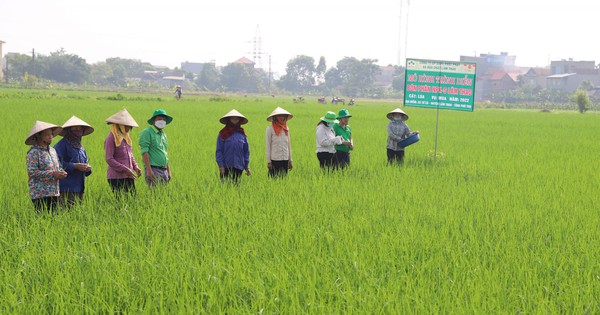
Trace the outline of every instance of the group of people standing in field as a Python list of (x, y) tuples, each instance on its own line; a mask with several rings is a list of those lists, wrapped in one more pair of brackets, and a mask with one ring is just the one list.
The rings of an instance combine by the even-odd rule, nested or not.
[[(61, 126), (36, 120), (24, 143), (31, 146), (27, 154), (27, 165), (29, 193), (36, 211), (48, 210), (54, 212), (58, 205), (70, 206), (84, 199), (85, 178), (92, 174), (92, 167), (88, 162), (88, 157), (81, 138), (94, 132), (94, 128), (74, 115)], [(142, 170), (133, 155), (130, 133), (131, 129), (139, 126), (127, 110), (123, 109), (106, 119), (110, 130), (104, 142), (108, 184), (116, 194), (135, 194), (135, 179), (142, 176)], [(221, 180), (237, 183), (244, 172), (249, 176), (251, 172), (249, 167), (250, 157), (248, 138), (242, 126), (248, 123), (248, 119), (234, 108), (218, 120), (225, 126), (218, 132), (215, 157)], [(350, 165), (350, 153), (354, 148), (349, 120), (352, 116), (347, 109), (341, 109), (338, 114), (328, 111), (319, 121), (316, 127), (316, 154), (321, 168), (328, 170), (344, 169)], [(167, 137), (164, 128), (174, 120), (162, 109), (157, 109), (147, 121), (149, 126), (140, 133), (138, 142), (142, 156), (145, 181), (150, 188), (168, 183), (172, 177), (169, 161)], [(266, 127), (265, 146), (268, 174), (273, 178), (285, 176), (293, 167), (290, 133), (287, 123), (294, 116), (285, 109), (278, 107), (266, 118), (271, 124)], [(389, 163), (402, 163), (405, 149), (397, 144), (411, 133), (405, 122), (409, 117), (405, 112), (398, 108), (386, 114), (390, 121), (388, 125), (387, 157)], [(63, 137), (54, 147), (50, 147), (53, 137), (59, 135)]]

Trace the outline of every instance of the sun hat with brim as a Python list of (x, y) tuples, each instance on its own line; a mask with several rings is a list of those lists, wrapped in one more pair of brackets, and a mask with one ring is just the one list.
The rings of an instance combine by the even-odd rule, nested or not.
[(54, 137), (55, 136), (57, 135), (62, 131), (61, 127), (53, 124), (41, 121), (36, 121), (34, 125), (27, 136), (25, 143), (27, 145), (34, 145), (36, 142), (36, 140), (32, 138), (37, 134), (43, 131), (48, 129), (52, 129), (52, 133)]
[(352, 117), (347, 109), (341, 109), (339, 112), (337, 117), (335, 118), (338, 119), (344, 118), (348, 117), (348, 118)]
[(284, 109), (280, 107), (278, 107), (268, 116), (267, 121), (272, 121), (273, 119), (273, 117), (280, 115), (288, 115), (287, 120), (289, 120), (293, 118), (293, 115)]
[(336, 115), (334, 112), (328, 111), (324, 116), (319, 119), (322, 121), (324, 121), (328, 123), (336, 123), (340, 122), (336, 119)]
[(223, 124), (226, 124), (230, 117), (239, 117), (240, 119), (240, 125), (246, 124), (248, 121), (248, 119), (239, 112), (237, 110), (233, 109), (222, 117), (221, 117), (219, 121)]
[(75, 116), (73, 116), (63, 124), (62, 129), (62, 130), (59, 134), (59, 135), (64, 137), (67, 133), (67, 128), (78, 126), (84, 127), (83, 128), (83, 132), (82, 136), (85, 136), (91, 134), (94, 130), (94, 128), (88, 124), (86, 122)]
[(405, 118), (403, 119), (404, 121), (408, 120), (409, 116), (402, 110), (400, 108), (396, 108), (387, 114), (387, 118), (391, 120), (392, 120), (392, 115), (396, 113), (398, 113), (402, 114)]
[(116, 124), (128, 126), (133, 127), (139, 127), (137, 123), (134, 119), (126, 109), (124, 109), (106, 119), (107, 124)]
[(155, 110), (152, 116), (147, 122), (151, 125), (154, 123), (154, 118), (157, 116), (161, 115), (166, 117), (166, 123), (169, 124), (173, 119), (171, 116), (167, 115), (166, 111), (163, 109), (158, 109), (156, 110)]

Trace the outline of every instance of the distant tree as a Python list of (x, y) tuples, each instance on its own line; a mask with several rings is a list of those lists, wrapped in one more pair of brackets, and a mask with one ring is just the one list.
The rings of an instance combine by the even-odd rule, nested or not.
[(132, 78), (142, 78), (144, 75), (144, 71), (150, 70), (154, 70), (154, 68), (151, 64), (146, 62), (142, 62), (136, 59), (127, 59), (116, 57), (112, 58), (106, 58), (106, 64), (112, 68), (114, 73), (116, 68), (119, 68), (120, 73), (117, 75), (119, 79)]
[(71, 83), (82, 84), (88, 80), (90, 73), (90, 66), (87, 64), (85, 59), (73, 54), (67, 54), (65, 50), (62, 48), (52, 53), (51, 52), (50, 56), (43, 58), (46, 65), (46, 69), (42, 74), (42, 76), (48, 79), (64, 83)]
[(23, 80), (26, 73), (31, 72), (31, 68), (32, 58), (30, 55), (22, 54), (13, 54), (5, 56), (6, 67), (8, 74), (7, 74), (10, 79), (19, 80)]
[(582, 81), (579, 86), (579, 90), (580, 89), (587, 91), (592, 90), (594, 87), (594, 83), (592, 81), (586, 80), (587, 81)]
[(325, 74), (327, 69), (326, 65), (326, 61), (324, 56), (321, 56), (319, 60), (319, 62), (316, 68), (316, 78), (317, 82), (319, 85), (323, 83), (325, 80)]
[(304, 93), (310, 91), (315, 84), (316, 72), (314, 61), (312, 57), (301, 55), (288, 61), (286, 69), (286, 74), (281, 77), (278, 83), (279, 87), (295, 93)]
[(211, 63), (205, 63), (196, 81), (197, 86), (209, 90), (213, 91), (217, 90), (220, 86), (220, 77), (218, 72), (215, 66), (215, 64)]
[(587, 91), (581, 89), (577, 89), (576, 92), (571, 95), (571, 100), (575, 103), (577, 104), (579, 112), (584, 113), (588, 108), (591, 104)]
[(338, 75), (343, 85), (343, 91), (346, 95), (355, 96), (362, 96), (368, 93), (368, 91), (372, 88), (376, 75), (381, 73), (381, 70), (379, 66), (375, 64), (376, 59), (365, 59), (359, 60), (353, 57), (346, 57), (337, 62), (336, 66), (338, 71)]
[(111, 84), (109, 79), (113, 76), (113, 72), (111, 67), (105, 62), (98, 62), (90, 66), (90, 82), (97, 85), (105, 86)]
[(335, 67), (333, 67), (326, 71), (326, 72), (324, 76), (325, 80), (325, 85), (330, 89), (336, 89), (342, 85), (343, 83), (342, 79), (341, 79), (339, 70)]
[(254, 72), (252, 68), (246, 65), (242, 64), (231, 63), (222, 68), (221, 83), (222, 85), (231, 91), (252, 92), (259, 92), (259, 82), (258, 78), (254, 74)]

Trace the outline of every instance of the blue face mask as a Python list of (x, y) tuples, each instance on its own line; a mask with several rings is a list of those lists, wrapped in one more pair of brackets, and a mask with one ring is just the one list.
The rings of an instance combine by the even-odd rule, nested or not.
[(398, 122), (402, 121), (402, 118), (400, 117), (394, 117), (393, 120)]

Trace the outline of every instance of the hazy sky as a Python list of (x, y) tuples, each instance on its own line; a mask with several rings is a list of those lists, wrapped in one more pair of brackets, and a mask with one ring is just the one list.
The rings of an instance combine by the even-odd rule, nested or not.
[[(172, 68), (180, 66), (180, 62), (207, 62), (213, 60), (221, 66), (245, 56), (252, 59), (256, 29), (259, 24), (263, 67), (267, 68), (270, 53), (273, 71), (283, 72), (288, 60), (300, 54), (311, 56), (318, 62), (320, 56), (325, 56), (329, 68), (345, 56), (376, 59), (380, 65), (396, 64), (407, 55), (411, 58), (450, 60), (459, 60), (460, 55), (507, 52), (515, 57), (518, 66), (546, 66), (549, 61), (570, 58), (600, 62), (600, 44), (596, 38), (595, 22), (600, 11), (600, 1), (584, 0), (559, 1), (555, 0), (412, 0), (406, 11), (408, 0), (403, 0), (404, 7), (401, 11), (401, 0), (213, 0), (191, 0), (169, 1), (143, 0), (0, 0), (0, 40), (5, 41), (3, 52), (31, 53), (32, 48), (45, 55), (62, 48), (93, 63), (112, 57), (132, 58)], [(399, 38), (400, 30), (407, 31), (407, 38)], [(405, 16), (408, 11), (408, 28)]]

